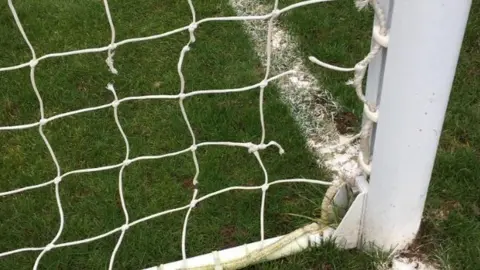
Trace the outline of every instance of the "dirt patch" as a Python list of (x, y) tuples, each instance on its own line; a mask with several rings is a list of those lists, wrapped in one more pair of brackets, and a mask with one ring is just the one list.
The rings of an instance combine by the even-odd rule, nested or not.
[(409, 247), (398, 254), (394, 260), (394, 267), (391, 269), (404, 269), (400, 267), (406, 265), (415, 267), (412, 269), (422, 269), (427, 270), (436, 269), (440, 269), (440, 263), (428, 256), (429, 254), (433, 254), (434, 250), (436, 249), (434, 240), (431, 235), (435, 235), (436, 226), (435, 222), (447, 220), (450, 214), (454, 211), (462, 208), (462, 205), (458, 201), (452, 200), (448, 200), (443, 203), (440, 208), (428, 211), (428, 215), (422, 221), (419, 230), (415, 239)]
[(432, 254), (432, 252), (435, 248), (433, 241), (431, 238), (432, 232), (435, 228), (434, 224), (430, 221), (424, 219), (421, 224), (416, 238), (410, 246), (406, 249), (399, 253), (395, 258), (393, 264), (397, 266), (391, 269), (403, 269), (397, 264), (413, 266), (415, 270), (416, 269), (423, 269), (427, 270), (432, 269), (438, 269), (439, 264), (434, 261), (428, 257), (428, 254)]
[(237, 238), (239, 236), (245, 236), (246, 234), (247, 233), (243, 230), (239, 229), (234, 225), (226, 225), (220, 229), (220, 235), (222, 239), (223, 244), (223, 248), (229, 248), (234, 247), (239, 245), (239, 241), (238, 243)]
[(334, 119), (336, 126), (337, 131), (342, 135), (351, 133), (355, 132), (356, 128), (359, 126), (359, 122), (357, 117), (356, 116), (356, 115), (351, 112), (341, 112), (336, 115)]
[(445, 201), (439, 209), (436, 209), (432, 210), (430, 215), (433, 219), (442, 221), (447, 220), (452, 211), (459, 209), (463, 206), (457, 201), (451, 200), (449, 201)]
[(433, 245), (428, 236), (430, 231), (434, 229), (433, 224), (427, 221), (423, 221), (421, 224), (416, 238), (407, 250), (402, 251), (400, 254), (401, 257), (410, 258), (417, 258), (424, 259), (425, 255), (424, 254), (433, 249)]
[(87, 91), (87, 87), (85, 83), (82, 81), (80, 81), (77, 85), (77, 90), (81, 92), (85, 92)]
[(195, 188), (195, 184), (194, 186), (192, 179), (185, 179), (182, 184), (182, 187), (185, 189), (189, 190), (193, 190)]
[(257, 186), (257, 185), (254, 180), (250, 179), (252, 180), (248, 180), (246, 183), (246, 186)]

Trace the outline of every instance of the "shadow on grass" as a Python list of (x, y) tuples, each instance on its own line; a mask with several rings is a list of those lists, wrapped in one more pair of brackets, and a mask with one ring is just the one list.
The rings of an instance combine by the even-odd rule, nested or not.
[[(112, 94), (105, 89), (106, 83), (113, 82), (120, 98), (132, 95), (179, 93), (179, 79), (176, 69), (179, 53), (188, 40), (186, 32), (168, 38), (118, 47), (114, 58), (118, 76), (110, 74), (104, 62), (106, 53), (71, 56), (44, 60), (37, 66), (36, 81), (44, 102), (47, 117), (73, 110), (112, 102)], [(186, 77), (186, 91), (226, 88), (250, 85), (263, 80), (252, 47), (238, 22), (205, 23), (196, 30), (197, 41), (185, 58), (183, 71)], [(82, 48), (104, 46), (109, 43), (109, 28), (101, 1), (49, 1), (23, 1), (14, 3), (24, 27), (38, 55)], [(109, 108), (63, 118), (47, 123), (43, 129), (56, 155), (63, 173), (78, 169), (118, 164), (125, 158), (126, 147), (114, 122), (113, 109)], [(117, 188), (119, 168), (106, 171), (71, 175), (64, 178), (59, 187), (65, 219), (64, 227), (58, 243), (90, 237), (109, 231), (125, 223)], [(261, 192), (244, 192), (223, 194), (201, 203), (192, 213), (188, 229), (187, 252), (190, 256), (258, 239), (260, 235), (260, 212)], [(139, 161), (126, 167), (123, 177), (125, 200), (131, 221), (161, 211), (188, 204), (192, 194), (191, 181), (195, 172), (190, 152), (175, 157), (150, 161)], [(185, 100), (185, 106), (198, 141), (229, 140), (244, 142), (259, 142), (260, 124), (257, 89), (244, 93), (195, 97)], [(131, 145), (131, 158), (149, 154), (161, 154), (188, 148), (191, 140), (177, 101), (156, 100), (121, 103), (118, 115)], [(53, 186), (1, 197), (0, 252), (19, 248), (45, 246), (55, 236), (60, 222)], [(287, 108), (281, 103), (275, 87), (267, 87), (265, 95), (265, 113), (267, 140), (277, 140), (287, 152), (282, 157), (271, 148), (261, 153), (271, 180), (299, 177), (322, 179), (327, 175), (318, 168)], [(115, 268), (134, 269), (146, 267), (181, 258), (181, 234), (185, 210), (157, 218), (134, 226), (128, 230), (115, 260)], [(55, 167), (37, 130), (0, 131), (2, 192), (51, 180), (56, 176)], [(119, 40), (164, 32), (190, 23), (190, 13), (187, 1), (109, 1)], [(263, 183), (264, 176), (255, 158), (243, 148), (207, 147), (197, 150), (200, 165), (199, 188), (201, 195), (232, 185), (249, 185)], [(36, 122), (39, 118), (39, 107), (28, 80), (28, 69), (0, 73), (0, 126)], [(42, 258), (39, 268), (105, 269), (120, 233), (115, 233), (107, 237), (82, 245), (53, 249)], [(268, 191), (265, 216), (266, 236), (271, 237), (291, 231), (302, 223), (296, 220), (279, 218), (286, 212), (310, 213), (314, 208), (297, 195), (312, 190), (306, 185), (286, 184), (273, 187)], [(28, 61), (28, 50), (16, 28), (7, 6), (2, 3), (0, 16), (3, 39), (1, 67)], [(0, 269), (30, 269), (39, 252), (25, 252), (0, 258)], [(226, 1), (216, 1), (195, 1), (198, 18), (233, 14)], [(318, 189), (317, 197), (322, 198), (322, 189)]]

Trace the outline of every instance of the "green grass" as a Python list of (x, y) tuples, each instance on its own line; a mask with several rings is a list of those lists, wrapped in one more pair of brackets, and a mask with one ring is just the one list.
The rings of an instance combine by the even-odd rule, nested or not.
[[(279, 18), (280, 22), (296, 39), (305, 64), (325, 88), (329, 90), (343, 111), (353, 112), (360, 117), (363, 108), (356, 95), (353, 88), (345, 83), (353, 77), (353, 73), (333, 71), (320, 67), (308, 60), (308, 56), (314, 56), (325, 62), (343, 67), (352, 67), (366, 55), (370, 49), (371, 31), (373, 20), (373, 13), (368, 8), (360, 12), (356, 9), (353, 0), (339, 0), (318, 4), (292, 10)], [(301, 1), (295, 0), (279, 0), (279, 8)], [(266, 4), (275, 2), (271, 0), (261, 0)]]
[[(414, 250), (451, 269), (477, 269), (480, 264), (480, 184), (478, 180), (480, 155), (480, 55), (479, 51), (480, 3), (474, 1), (428, 198), (423, 226)], [(189, 37), (183, 33), (159, 40), (125, 45), (116, 49), (115, 64), (120, 73), (117, 77), (110, 74), (104, 62), (106, 53), (84, 55), (50, 59), (40, 63), (36, 71), (36, 80), (44, 101), (47, 116), (111, 102), (111, 93), (104, 89), (107, 82), (114, 82), (119, 96), (177, 93), (179, 84), (176, 68), (179, 53)], [(280, 17), (282, 24), (298, 39), (302, 57), (325, 88), (330, 90), (343, 109), (359, 115), (362, 109), (351, 88), (343, 84), (352, 75), (327, 71), (305, 61), (310, 54), (335, 65), (353, 66), (369, 48), (372, 12), (357, 12), (350, 1), (337, 1), (294, 10)], [(184, 65), (187, 91), (234, 87), (257, 83), (264, 76), (247, 37), (236, 22), (205, 23), (196, 30), (197, 41), (187, 55)], [(109, 43), (110, 32), (101, 1), (15, 1), (19, 15), (38, 55), (82, 48), (103, 46)], [(231, 192), (201, 203), (192, 213), (188, 231), (187, 252), (190, 256), (259, 239), (260, 192)], [(118, 163), (123, 160), (125, 147), (113, 119), (113, 109), (108, 109), (62, 119), (46, 124), (45, 131), (64, 172), (77, 169)], [(118, 170), (101, 172), (68, 176), (62, 181), (60, 192), (65, 213), (65, 227), (59, 242), (71, 241), (100, 234), (124, 223), (117, 187)], [(126, 202), (132, 220), (167, 209), (184, 205), (190, 198), (194, 167), (189, 154), (172, 158), (134, 163), (125, 169), (124, 184)], [(197, 138), (201, 141), (224, 140), (257, 142), (259, 138), (258, 91), (238, 94), (199, 96), (185, 101), (185, 105)], [(131, 102), (120, 105), (120, 119), (131, 144), (131, 157), (175, 151), (189, 146), (190, 139), (177, 102), (156, 100)], [(22, 247), (45, 245), (55, 236), (59, 221), (53, 186), (0, 198), (0, 252)], [(261, 152), (271, 179), (294, 177), (324, 178), (327, 174), (318, 169), (286, 107), (279, 101), (275, 87), (269, 86), (266, 92), (265, 110), (268, 140), (275, 139), (288, 151), (281, 157), (272, 149)], [(49, 180), (55, 176), (55, 167), (36, 128), (28, 130), (0, 132), (0, 192)], [(117, 256), (115, 269), (137, 269), (181, 258), (180, 240), (184, 211), (161, 217), (133, 227), (128, 231)], [(190, 23), (190, 14), (186, 1), (109, 1), (117, 31), (117, 40), (163, 32)], [(219, 147), (199, 148), (200, 171), (200, 195), (232, 185), (251, 185), (263, 182), (263, 175), (253, 156), (242, 149)], [(306, 197), (320, 203), (322, 189), (303, 185), (272, 186), (267, 196), (266, 223), (267, 237), (285, 233), (305, 222), (284, 214), (292, 212), (310, 216), (316, 205), (301, 198)], [(328, 246), (284, 259), (255, 266), (251, 269), (374, 269), (383, 258), (360, 251), (344, 251)], [(25, 69), (0, 73), (0, 126), (34, 122), (39, 118), (38, 103), (29, 83), (29, 70)], [(46, 254), (39, 265), (41, 269), (105, 269), (119, 234), (115, 234), (92, 243), (54, 250)], [(3, 2), (0, 10), (1, 47), (0, 67), (29, 61), (29, 52), (14, 24), (8, 6)], [(225, 1), (195, 0), (199, 18), (234, 14)], [(30, 269), (38, 252), (26, 252), (0, 259), (0, 269)], [(280, 0), (281, 7), (299, 0)]]
[[(48, 59), (39, 63), (36, 69), (36, 81), (44, 102), (46, 117), (73, 110), (112, 102), (112, 94), (104, 88), (108, 82), (114, 82), (119, 97), (150, 94), (171, 94), (179, 92), (179, 80), (176, 67), (180, 51), (188, 40), (188, 33), (181, 33), (162, 39), (122, 46), (115, 51), (115, 65), (119, 72), (118, 77), (110, 74), (105, 63), (106, 53), (87, 54)], [(196, 31), (197, 41), (185, 58), (186, 91), (237, 87), (258, 83), (264, 76), (247, 37), (238, 22), (204, 23)], [(101, 1), (14, 1), (23, 25), (38, 55), (77, 49), (103, 46), (109, 43), (110, 31)], [(120, 163), (124, 158), (125, 146), (113, 118), (112, 108), (67, 117), (50, 122), (44, 128), (63, 172)], [(191, 256), (259, 239), (261, 191), (225, 193), (201, 203), (192, 213), (188, 229), (187, 254)], [(60, 195), (65, 215), (65, 225), (59, 243), (95, 236), (122, 225), (124, 220), (118, 193), (118, 168), (107, 171), (66, 176), (60, 185)], [(170, 158), (132, 163), (124, 171), (124, 193), (131, 220), (187, 204), (192, 196), (191, 181), (195, 171), (191, 155), (186, 154)], [(258, 90), (234, 94), (199, 96), (185, 100), (186, 109), (199, 142), (221, 140), (259, 142), (260, 134)], [(167, 153), (189, 147), (191, 141), (177, 101), (151, 100), (122, 103), (119, 107), (119, 118), (131, 144), (130, 157)], [(42, 188), (0, 198), (0, 252), (31, 246), (42, 246), (50, 242), (58, 230), (59, 218), (53, 186)], [(323, 179), (328, 175), (318, 168), (286, 106), (281, 103), (275, 88), (269, 85), (265, 94), (265, 108), (267, 140), (276, 140), (285, 148), (286, 154), (280, 157), (274, 148), (261, 152), (271, 180), (298, 177)], [(128, 229), (113, 266), (118, 269), (136, 269), (181, 259), (181, 230), (185, 211), (150, 220)], [(5, 191), (50, 180), (56, 176), (55, 166), (36, 128), (17, 131), (0, 131), (0, 190)], [(109, 1), (119, 40), (164, 32), (190, 23), (190, 12), (186, 1)], [(197, 150), (200, 165), (199, 196), (233, 185), (256, 185), (263, 183), (263, 174), (255, 158), (243, 148), (205, 147)], [(306, 197), (321, 202), (323, 189), (300, 185), (286, 184), (271, 187), (267, 195), (266, 220), (266, 236), (270, 237), (289, 232), (307, 221), (284, 215), (291, 212), (310, 216), (316, 206), (301, 197)], [(0, 126), (36, 122), (39, 118), (38, 103), (29, 82), (29, 67), (0, 74)], [(51, 250), (41, 260), (40, 269), (105, 269), (120, 233), (90, 243)], [(15, 25), (5, 1), (0, 6), (1, 34), (2, 32), (0, 66), (7, 66), (29, 61), (29, 51)], [(234, 14), (225, 1), (196, 0), (197, 18)], [(0, 258), (0, 269), (30, 269), (39, 252), (24, 252)]]
[[(473, 1), (469, 21), (446, 118), (428, 197), (423, 225), (412, 252), (421, 254), (438, 263), (444, 268), (457, 269), (477, 269), (480, 264), (480, 183), (480, 166), (480, 108), (480, 39), (478, 35), (480, 28), (480, 2)], [(280, 18), (282, 25), (290, 31), (298, 41), (302, 57), (312, 72), (341, 105), (343, 110), (353, 112), (360, 117), (361, 107), (355, 96), (352, 88), (343, 84), (349, 78), (352, 74), (343, 74), (326, 70), (310, 63), (306, 57), (313, 55), (324, 61), (342, 66), (353, 66), (369, 50), (372, 19), (372, 13), (368, 11), (357, 12), (352, 1), (335, 1), (301, 9), (297, 9)], [(333, 263), (333, 269), (364, 269), (373, 268), (372, 262), (366, 264), (369, 255), (353, 256), (339, 252), (337, 255), (358, 262), (351, 265)], [(320, 258), (309, 265), (303, 256), (301, 260), (292, 259), (292, 262), (306, 262), (299, 269), (309, 268), (324, 263), (331, 263), (337, 260), (336, 252), (323, 257), (324, 251), (320, 250), (311, 252)], [(300, 1), (296, 0), (280, 0), (280, 7)], [(276, 264), (272, 264), (271, 269), (281, 269)], [(273, 4), (271, 0), (261, 2)]]
[(480, 264), (480, 206), (480, 184), (478, 180), (480, 175), (480, 169), (478, 165), (480, 161), (480, 93), (477, 89), (480, 89), (480, 38), (478, 34), (480, 30), (480, 2), (473, 1), (468, 25), (451, 97), (431, 185), (427, 204), (424, 235), (424, 241), (428, 252), (434, 255), (455, 269), (477, 269)]

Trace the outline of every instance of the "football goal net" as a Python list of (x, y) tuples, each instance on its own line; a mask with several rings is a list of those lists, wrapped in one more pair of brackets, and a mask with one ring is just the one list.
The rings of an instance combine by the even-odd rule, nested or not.
[[(4, 125), (0, 122), (0, 133), (12, 133), (35, 130), (54, 165), (56, 175), (37, 183), (0, 190), (0, 199), (14, 198), (23, 194), (52, 188), (54, 192), (40, 196), (54, 196), (58, 224), (49, 240), (42, 244), (0, 250), (0, 266), (3, 259), (21, 254), (34, 254), (33, 269), (38, 269), (49, 253), (106, 239), (114, 239), (114, 245), (105, 261), (105, 268), (114, 269), (121, 249), (133, 228), (176, 214), (181, 214), (181, 225), (174, 229), (179, 232), (179, 256), (173, 261), (158, 261), (149, 269), (236, 269), (286, 256), (321, 244), (332, 238), (340, 247), (351, 248), (360, 246), (362, 241), (373, 241), (385, 246), (408, 242), (415, 235), (423, 209), (422, 192), (426, 192), (438, 136), (426, 135), (416, 140), (429, 149), (424, 156), (417, 157), (418, 167), (427, 164), (421, 173), (413, 173), (405, 186), (421, 178), (422, 185), (409, 196), (394, 188), (400, 184), (382, 184), (384, 179), (396, 174), (401, 178), (403, 169), (393, 168), (391, 164), (408, 164), (402, 151), (391, 146), (393, 133), (405, 128), (408, 122), (404, 117), (417, 118), (416, 111), (421, 110), (426, 119), (415, 127), (415, 131), (431, 128), (440, 130), (454, 69), (448, 64), (456, 61), (465, 22), (461, 19), (453, 24), (459, 27), (446, 32), (456, 34), (441, 46), (449, 46), (439, 59), (436, 51), (425, 53), (427, 45), (417, 45), (424, 58), (410, 61), (429, 61), (437, 57), (440, 66), (445, 66), (444, 80), (437, 80), (435, 101), (440, 105), (422, 109), (423, 93), (416, 97), (419, 101), (413, 104), (416, 108), (408, 112), (394, 110), (412, 101), (397, 96), (399, 91), (405, 91), (406, 97), (412, 93), (403, 88), (418, 88), (425, 84), (410, 85), (401, 83), (419, 81), (399, 74), (405, 71), (403, 62), (397, 56), (402, 54), (415, 38), (426, 32), (437, 33), (439, 27), (425, 22), (426, 28), (404, 30), (411, 26), (398, 22), (398, 29), (389, 30), (393, 6), (389, 1), (359, 0), (355, 3), (359, 9), (372, 8), (375, 18), (371, 50), (353, 67), (340, 67), (326, 63), (312, 56), (308, 59), (322, 67), (340, 72), (352, 72), (352, 79), (348, 82), (354, 89), (359, 101), (364, 104), (364, 117), (360, 133), (346, 143), (359, 142), (358, 162), (363, 172), (352, 180), (339, 176), (333, 180), (306, 179), (300, 175), (283, 179), (271, 176), (263, 153), (273, 149), (281, 156), (285, 151), (280, 141), (269, 140), (265, 104), (266, 89), (280, 79), (298, 72), (290, 68), (279, 74), (271, 74), (273, 29), (278, 17), (295, 9), (318, 5), (329, 0), (308, 0), (281, 7), (278, 0), (274, 1), (273, 9), (265, 14), (242, 16), (216, 16), (200, 18), (197, 14), (198, 4), (193, 0), (184, 0), (188, 4), (190, 21), (183, 26), (156, 34), (125, 39), (117, 39), (117, 25), (127, 21), (118, 19), (108, 0), (103, 0), (104, 13), (110, 30), (110, 42), (102, 46), (40, 54), (31, 38), (36, 35), (21, 22), (27, 15), (18, 11), (16, 1), (8, 0), (9, 11), (18, 30), (30, 51), (30, 60), (13, 65), (0, 67), (0, 74), (29, 69), (30, 86), (37, 101), (38, 117), (36, 121)], [(114, 79), (102, 82), (111, 101), (104, 104), (84, 107), (66, 112), (47, 113), (37, 73), (41, 71), (43, 62), (58, 59), (65, 59), (81, 55), (106, 55), (104, 68), (114, 75), (128, 74), (130, 70), (123, 70), (116, 65), (123, 55), (115, 53), (123, 47), (152, 42), (187, 33), (188, 38), (176, 55), (176, 71), (179, 88), (171, 93), (160, 94), (120, 95), (121, 82)], [(263, 78), (255, 83), (235, 88), (198, 89), (188, 83), (188, 71), (184, 68), (186, 60), (205, 36), (199, 37), (196, 32), (206, 25), (224, 22), (252, 20), (266, 21), (268, 25), (265, 52), (267, 58)], [(117, 202), (122, 214), (122, 224), (97, 235), (65, 241), (63, 235), (68, 221), (65, 214), (65, 205), (61, 190), (69, 184), (67, 177), (99, 174), (113, 171), (116, 176)], [(249, 191), (260, 191), (260, 201), (251, 202), (249, 211), (258, 212), (258, 231), (247, 234), (258, 236), (256, 241), (218, 250), (207, 242), (202, 243), (203, 255), (189, 255), (189, 239), (205, 237), (196, 233), (190, 233), (192, 218), (198, 206), (218, 196)], [(101, 111), (112, 112), (114, 125), (123, 150), (112, 148), (108, 152), (121, 152), (122, 157), (114, 164), (81, 168), (62, 165), (54, 143), (47, 131), (50, 126), (65, 119)], [(168, 160), (180, 156), (188, 156), (194, 172), (183, 184), (188, 187), (189, 198), (175, 206), (157, 204), (157, 212), (141, 217), (133, 214), (138, 208), (129, 207), (125, 185), (129, 167), (141, 162)], [(258, 112), (259, 135), (256, 141), (204, 140), (199, 138), (199, 128), (193, 124), (185, 104), (190, 100), (202, 97), (228, 96), (247, 92), (255, 93), (255, 106)], [(189, 146), (182, 149), (164, 151), (158, 154), (132, 154), (132, 139), (121, 113), (128, 104), (145, 102), (146, 106), (162, 106), (147, 102), (156, 101), (176, 101), (179, 119), (186, 127), (186, 134), (176, 134), (188, 138)], [(266, 207), (270, 194), (289, 184), (325, 186), (320, 213), (310, 224), (289, 229), (290, 233), (271, 238), (267, 238)], [(202, 194), (203, 168), (198, 152), (213, 148), (242, 149), (252, 157), (263, 177), (253, 184), (230, 184)], [(412, 215), (406, 214), (413, 206), (419, 218), (413, 217), (406, 230), (387, 238), (398, 219), (389, 219), (381, 205), (393, 205), (385, 202), (385, 189), (393, 201), (402, 196), (418, 204), (400, 208), (405, 220)], [(468, 7), (456, 7), (451, 18), (463, 18)], [(432, 17), (441, 18), (442, 12), (436, 3), (431, 5)], [(171, 191), (166, 187), (155, 191), (158, 197), (168, 196)], [(394, 9), (406, 16), (405, 4), (399, 3)], [(412, 24), (420, 20), (420, 15), (410, 9)], [(400, 147), (409, 141), (408, 135), (399, 135)], [(398, 42), (397, 47), (387, 56), (387, 49), (392, 42)], [(421, 73), (428, 64), (419, 63), (414, 72)], [(439, 38), (433, 35), (425, 34), (422, 39), (432, 38), (431, 45)], [(217, 219), (233, 217), (219, 210)], [(382, 107), (386, 109), (379, 114), (380, 94), (382, 89)], [(181, 163), (172, 164), (171, 170), (187, 165)], [(233, 160), (222, 160), (221, 166), (227, 166)], [(338, 211), (341, 207), (349, 207), (345, 214)], [(372, 230), (377, 230), (378, 236), (372, 236)], [(169, 233), (159, 231), (166, 239)], [(415, 155), (417, 150), (411, 150), (408, 155)], [(389, 39), (397, 33), (398, 40)], [(437, 76), (433, 73), (422, 80)], [(442, 1), (453, 5), (454, 0)], [(216, 39), (214, 32), (208, 39)], [(438, 115), (427, 115), (432, 110)], [(75, 123), (68, 128), (75, 129)], [(159, 242), (156, 249), (164, 244)], [(3, 176), (1, 181), (8, 182)]]

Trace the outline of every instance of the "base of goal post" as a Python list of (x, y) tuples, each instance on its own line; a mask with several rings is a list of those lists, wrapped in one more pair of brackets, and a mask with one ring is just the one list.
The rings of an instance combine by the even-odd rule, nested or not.
[[(273, 245), (283, 238), (290, 237), (291, 234), (276, 237), (260, 241), (247, 244), (210, 253), (149, 268), (143, 270), (167, 270), (190, 269), (212, 269), (216, 270), (223, 269), (234, 269), (246, 267), (248, 265), (265, 261), (273, 260), (291, 255), (307, 249), (311, 247), (319, 247), (324, 242), (329, 240), (334, 241), (337, 246), (341, 248), (348, 249), (354, 248), (358, 246), (360, 239), (361, 218), (368, 191), (368, 184), (364, 177), (360, 176), (356, 178), (356, 191), (357, 195), (340, 223), (336, 229), (328, 228), (324, 230), (311, 233), (301, 234), (292, 241), (271, 253), (268, 254), (260, 261), (253, 258), (263, 250), (262, 247), (268, 247)], [(348, 201), (346, 187), (339, 190), (333, 201), (335, 205), (345, 205)]]
[[(335, 241), (335, 243), (338, 247), (346, 249), (351, 249), (359, 246), (360, 237), (361, 231), (360, 232), (363, 213), (368, 192), (368, 183), (364, 176), (358, 176), (355, 180), (356, 188), (358, 193), (342, 220), (333, 233), (332, 237)], [(341, 199), (342, 191), (338, 192), (333, 202), (337, 205), (341, 204), (348, 200), (346, 193), (346, 189), (343, 190), (344, 194)]]

